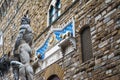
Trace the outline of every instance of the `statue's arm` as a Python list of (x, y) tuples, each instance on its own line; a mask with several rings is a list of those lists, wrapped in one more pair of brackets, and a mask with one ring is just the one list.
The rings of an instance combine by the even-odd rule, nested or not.
[(27, 29), (25, 28), (21, 28), (19, 32), (19, 33), (24, 35)]

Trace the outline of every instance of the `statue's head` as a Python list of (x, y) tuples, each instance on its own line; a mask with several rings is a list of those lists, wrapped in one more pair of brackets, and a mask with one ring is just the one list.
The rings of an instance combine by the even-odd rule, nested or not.
[(24, 24), (30, 24), (30, 20), (27, 15), (23, 15), (25, 16), (21, 19), (21, 25)]

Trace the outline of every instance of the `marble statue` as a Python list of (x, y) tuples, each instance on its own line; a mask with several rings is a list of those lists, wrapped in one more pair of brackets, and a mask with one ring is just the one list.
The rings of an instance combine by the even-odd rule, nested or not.
[(33, 80), (33, 69), (31, 65), (30, 64), (32, 50), (31, 47), (33, 39), (33, 32), (30, 26), (30, 20), (27, 15), (27, 13), (21, 20), (21, 25), (20, 27), (18, 36), (15, 43), (14, 52), (13, 50), (14, 56), (14, 61), (11, 61), (11, 65), (13, 66), (14, 80), (20, 80), (18, 79), (23, 80)]
[(31, 65), (30, 64), (30, 59), (31, 51), (31, 47), (23, 40), (21, 40), (20, 43), (20, 45), (18, 49), (20, 51), (18, 51), (20, 59), (20, 63), (19, 61), (13, 61), (10, 63), (17, 65), (19, 68), (19, 76), (20, 80), (33, 80), (33, 70)]

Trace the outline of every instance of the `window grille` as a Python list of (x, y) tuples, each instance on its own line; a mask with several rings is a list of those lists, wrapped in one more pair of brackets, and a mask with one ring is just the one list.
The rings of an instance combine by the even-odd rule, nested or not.
[(92, 58), (93, 57), (92, 50), (92, 44), (90, 31), (90, 27), (87, 27), (83, 29), (81, 33), (81, 41), (82, 55), (82, 61), (84, 62)]

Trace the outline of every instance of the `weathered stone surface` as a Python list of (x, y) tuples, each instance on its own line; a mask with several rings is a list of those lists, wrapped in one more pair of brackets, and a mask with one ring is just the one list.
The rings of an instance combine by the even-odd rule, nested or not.
[(108, 70), (107, 69), (106, 74), (111, 74), (112, 72), (112, 70)]
[(115, 56), (114, 53), (112, 53), (108, 56), (108, 60), (109, 59)]
[(105, 0), (105, 3), (109, 3), (113, 0)]
[(102, 16), (104, 16), (106, 14), (106, 10), (102, 12)]
[(107, 25), (108, 26), (109, 26), (115, 22), (112, 20), (108, 22)]
[(97, 22), (101, 17), (101, 15), (99, 15), (95, 17), (95, 22)]
[[(44, 43), (48, 36), (49, 32), (51, 32), (52, 28), (61, 28), (65, 27), (70, 20), (74, 19), (75, 23), (75, 37), (77, 45), (77, 49), (54, 63), (61, 65), (64, 72), (65, 73), (57, 73), (57, 75), (61, 74), (65, 75), (59, 78), (62, 80), (119, 80), (120, 68), (119, 63), (120, 65), (120, 49), (119, 51), (120, 45), (120, 33), (119, 29), (115, 28), (117, 27), (115, 21), (117, 17), (115, 17), (119, 15), (119, 6), (120, 1), (118, 0), (89, 0), (89, 1), (85, 3), (84, 0), (60, 0), (61, 2), (61, 6), (60, 11), (61, 15), (52, 25), (52, 27), (48, 26), (48, 19), (47, 21), (48, 15), (49, 7), (51, 3), (49, 0), (48, 1), (40, 0), (32, 0), (34, 1), (28, 0), (21, 0), (22, 1), (18, 0), (12, 2), (12, 4), (7, 13), (6, 16), (2, 17), (0, 28), (5, 31), (4, 32), (4, 45), (5, 53), (7, 53), (13, 49), (14, 44), (17, 33), (18, 35), (19, 27), (20, 23), (19, 22), (24, 13), (28, 10), (29, 10), (29, 14), (31, 21), (31, 25), (33, 29), (35, 35), (34, 36), (35, 41), (33, 47), (36, 47), (33, 49), (37, 49)], [(82, 54), (81, 37), (80, 33), (82, 29), (87, 26), (90, 26), (90, 31), (92, 43), (93, 58), (83, 63), (82, 58)], [(35, 74), (35, 79), (33, 80), (39, 80), (45, 77), (45, 73), (48, 68), (46, 68)], [(21, 2), (19, 6), (22, 7), (17, 11), (16, 12), (16, 8), (17, 2)], [(46, 75), (49, 76), (56, 73), (53, 73)], [(50, 72), (55, 72), (53, 68)], [(45, 31), (43, 31), (47, 28), (49, 28)], [(2, 48), (0, 51), (2, 54)], [(10, 78), (12, 78), (9, 74)], [(53, 47), (52, 45), (51, 48)], [(12, 80), (14, 79), (9, 79)]]
[(106, 17), (103, 22), (106, 23), (110, 20), (110, 17)]
[(101, 48), (108, 44), (108, 41), (107, 40), (103, 42), (98, 45), (99, 48)]

